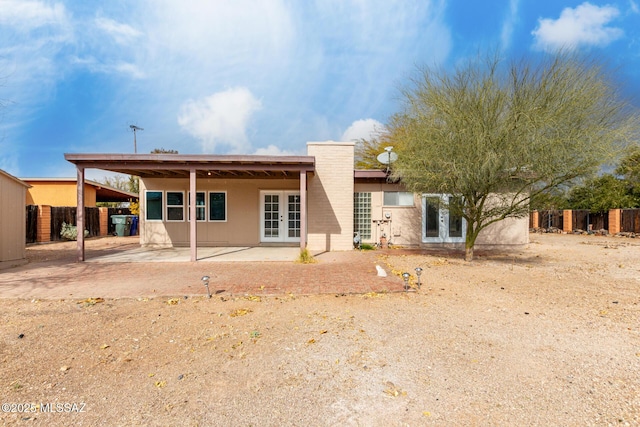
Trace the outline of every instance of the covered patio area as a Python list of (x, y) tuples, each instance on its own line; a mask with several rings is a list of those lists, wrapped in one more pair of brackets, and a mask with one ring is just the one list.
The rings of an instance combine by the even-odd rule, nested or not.
[[(307, 246), (307, 175), (315, 172), (315, 158), (311, 156), (252, 156), (153, 154), (65, 154), (65, 159), (76, 166), (78, 183), (84, 182), (86, 169), (98, 169), (131, 175), (147, 179), (188, 180), (188, 194), (186, 204), (187, 214), (184, 218), (198, 218), (197, 222), (186, 219), (181, 221), (188, 223), (188, 261), (195, 262), (199, 260), (217, 258), (221, 256), (231, 257), (232, 253), (255, 256), (265, 256), (256, 248), (251, 248), (240, 245), (229, 244), (225, 254), (211, 248), (205, 251), (199, 243), (198, 228), (206, 225), (200, 219), (197, 202), (193, 200), (198, 191), (198, 182), (213, 179), (224, 181), (244, 179), (245, 180), (285, 180), (299, 189), (299, 244), (297, 248), (288, 248), (296, 251), (296, 255)], [(85, 203), (84, 186), (77, 185), (77, 229), (85, 229), (84, 207)], [(79, 233), (77, 243), (77, 261), (85, 261), (85, 244), (83, 234)], [(173, 256), (183, 258), (184, 252), (176, 247)], [(160, 257), (169, 257), (170, 251), (159, 251)], [(198, 251), (203, 251), (204, 255), (198, 255)], [(141, 225), (146, 220), (141, 217)]]

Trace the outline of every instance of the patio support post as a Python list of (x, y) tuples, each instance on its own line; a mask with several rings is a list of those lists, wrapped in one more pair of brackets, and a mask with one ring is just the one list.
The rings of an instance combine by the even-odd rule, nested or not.
[(303, 250), (306, 248), (307, 226), (306, 227), (307, 218), (306, 187), (306, 183), (307, 173), (304, 169), (300, 173), (300, 249)]
[(77, 204), (76, 217), (77, 239), (77, 261), (82, 263), (85, 259), (85, 252), (84, 231), (85, 227), (84, 210), (85, 205), (84, 198), (84, 177), (85, 175), (83, 166), (77, 166)]
[(196, 169), (191, 167), (190, 172), (190, 192), (189, 199), (190, 237), (190, 258), (191, 262), (197, 262), (197, 233), (196, 202)]

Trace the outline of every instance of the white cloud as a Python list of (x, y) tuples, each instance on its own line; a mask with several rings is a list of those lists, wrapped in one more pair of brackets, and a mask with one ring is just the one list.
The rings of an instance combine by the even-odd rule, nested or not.
[(126, 44), (141, 36), (141, 32), (126, 24), (120, 23), (108, 18), (100, 17), (95, 19), (96, 26), (108, 34), (119, 44)]
[(501, 34), (501, 47), (504, 51), (509, 48), (511, 44), (511, 39), (514, 29), (514, 27), (518, 19), (519, 0), (509, 0), (509, 12), (503, 24)]
[(102, 63), (92, 56), (84, 58), (72, 57), (70, 59), (72, 63), (86, 68), (90, 71), (96, 73), (104, 73), (106, 74), (119, 73), (127, 75), (135, 79), (141, 79), (146, 76), (144, 72), (140, 70), (138, 66), (134, 64), (121, 61), (117, 61), (113, 63)]
[(258, 155), (271, 155), (278, 156), (297, 155), (301, 154), (288, 150), (284, 150), (274, 145), (269, 145), (265, 148), (260, 148), (256, 150), (253, 154)]
[(378, 137), (385, 129), (384, 125), (375, 119), (367, 118), (369, 119), (355, 120), (346, 130), (342, 135), (341, 140), (344, 141), (356, 141), (361, 139), (365, 139), (369, 140)]
[(261, 102), (255, 98), (249, 89), (242, 87), (236, 87), (196, 100), (189, 100), (181, 106), (178, 123), (184, 130), (200, 141), (204, 152), (214, 152), (220, 145), (230, 147), (230, 152), (245, 153), (249, 150), (250, 144), (247, 135), (247, 126), (253, 114), (262, 108)]
[(636, 2), (632, 0), (629, 0), (630, 5), (630, 9), (632, 13), (640, 13), (640, 8)]
[(239, 67), (255, 70), (257, 66), (264, 72), (274, 65), (278, 65), (290, 54), (291, 44), (294, 40), (294, 19), (291, 15), (291, 8), (287, 6), (283, 0), (244, 0), (205, 2), (198, 0), (149, 0), (144, 14), (140, 18), (141, 28), (148, 38), (148, 43), (145, 47), (150, 60), (158, 66), (158, 74), (166, 74), (168, 70), (175, 72), (176, 64), (181, 66), (181, 74), (188, 76), (190, 83), (206, 84), (211, 78), (205, 70), (227, 70), (228, 74), (221, 73), (227, 80), (222, 84), (230, 84), (229, 79)]
[(54, 25), (66, 25), (67, 21), (66, 11), (64, 5), (56, 3), (51, 6), (39, 1), (9, 0), (0, 0), (0, 24), (13, 27), (19, 31), (24, 32), (30, 31), (34, 29)]
[(539, 25), (532, 33), (535, 39), (535, 49), (551, 51), (564, 48), (576, 48), (580, 46), (604, 46), (623, 36), (623, 31), (619, 28), (606, 26), (619, 15), (620, 11), (615, 7), (606, 5), (601, 7), (586, 2), (574, 8), (564, 8), (558, 20), (548, 19), (539, 19)]

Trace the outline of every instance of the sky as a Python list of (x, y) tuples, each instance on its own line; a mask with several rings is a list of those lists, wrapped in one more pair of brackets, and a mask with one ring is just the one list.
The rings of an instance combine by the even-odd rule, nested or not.
[[(400, 89), (422, 66), (449, 68), (487, 48), (499, 49), (505, 58), (540, 55), (562, 49), (578, 50), (602, 58), (617, 69), (628, 95), (640, 107), (640, 0), (587, 1), (551, 0), (181, 0), (113, 0), (98, 2), (82, 0), (0, 0), (0, 169), (18, 177), (75, 177), (75, 167), (64, 160), (64, 153), (134, 153), (133, 125), (143, 128), (135, 134), (137, 153), (148, 153), (157, 148), (178, 150), (182, 154), (226, 154), (305, 155), (307, 141), (348, 141), (373, 137), (400, 106)], [(97, 179), (109, 175), (103, 171), (88, 170), (87, 179)]]

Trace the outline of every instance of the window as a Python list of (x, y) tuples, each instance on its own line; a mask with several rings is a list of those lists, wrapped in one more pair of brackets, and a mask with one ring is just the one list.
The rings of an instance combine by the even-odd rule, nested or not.
[(184, 221), (184, 192), (167, 191), (166, 194), (167, 216), (167, 221)]
[(383, 202), (384, 206), (414, 206), (414, 197), (413, 193), (409, 192), (404, 192), (390, 191), (392, 192), (384, 191)]
[[(204, 192), (196, 192), (195, 205), (196, 203), (196, 217), (197, 221), (206, 221), (206, 198)], [(189, 191), (189, 201), (188, 205), (191, 206), (191, 199), (190, 197), (191, 193)], [(190, 209), (188, 215), (190, 221)]]
[(209, 221), (226, 221), (226, 192), (209, 192)]
[(288, 197), (288, 237), (293, 238), (300, 238), (300, 195), (296, 194), (289, 194)]
[(146, 213), (146, 220), (152, 221), (155, 220), (163, 220), (162, 195), (162, 191), (146, 191), (145, 199)]
[(371, 193), (364, 193), (356, 192), (354, 195), (354, 232), (359, 233), (361, 240), (371, 238)]

